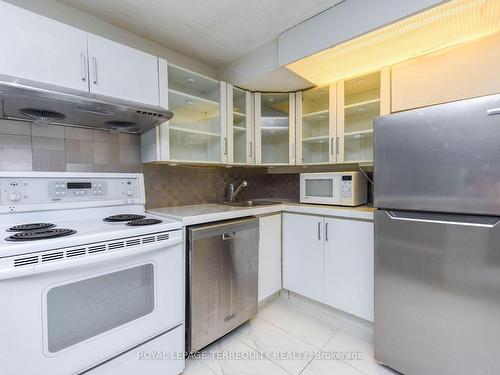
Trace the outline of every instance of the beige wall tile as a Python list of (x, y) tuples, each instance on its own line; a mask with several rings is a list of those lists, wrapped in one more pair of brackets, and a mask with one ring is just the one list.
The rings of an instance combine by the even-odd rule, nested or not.
[(57, 138), (62, 138), (62, 140), (65, 136), (65, 128), (64, 126), (56, 125), (40, 125), (31, 123), (31, 132), (32, 136), (44, 137)]
[(32, 154), (31, 150), (14, 149), (6, 148), (0, 148), (0, 170), (20, 170), (24, 171), (28, 170), (32, 170)]
[(99, 153), (116, 153), (118, 156), (119, 149), (119, 145), (118, 143), (114, 143), (100, 142), (95, 141), (94, 144), (94, 152)]
[(120, 144), (119, 147), (119, 160), (120, 164), (141, 164), (140, 145), (131, 145), (123, 144), (125, 145)]
[(95, 130), (93, 130), (93, 140), (96, 142), (119, 143), (119, 138), (118, 134), (105, 131)]
[(0, 160), (0, 170), (5, 171), (31, 171), (32, 169), (32, 163), (31, 161), (27, 162), (15, 162)]
[(28, 122), (9, 120), (0, 120), (0, 134), (5, 134), (30, 135), (31, 128), (31, 124)]
[(66, 170), (69, 172), (91, 172), (95, 171), (95, 165), (93, 164), (70, 163), (69, 163), (67, 163), (66, 166)]
[(63, 151), (37, 150), (33, 150), (33, 170), (38, 171), (66, 171), (65, 152)]
[(141, 139), (139, 135), (128, 134), (124, 133), (120, 133), (119, 136), (119, 143), (121, 144), (125, 144), (140, 145), (140, 139)]
[(31, 136), (18, 135), (4, 134), (0, 134), (0, 147), (3, 148), (30, 150), (31, 148)]
[(94, 153), (93, 142), (86, 141), (82, 141), (66, 139), (66, 163), (89, 164), (94, 164)]
[(68, 139), (76, 140), (89, 141), (93, 141), (93, 133), (91, 129), (86, 129), (66, 126), (65, 128), (64, 126), (65, 132), (65, 138)]
[(40, 150), (65, 151), (65, 140), (62, 138), (56, 138), (36, 136), (32, 136), (32, 149)]

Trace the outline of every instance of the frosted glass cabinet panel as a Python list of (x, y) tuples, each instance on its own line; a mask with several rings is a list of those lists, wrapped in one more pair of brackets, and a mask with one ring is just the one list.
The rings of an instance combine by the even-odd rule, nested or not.
[(237, 88), (230, 84), (227, 84), (227, 142), (224, 146), (227, 153), (227, 160), (228, 164), (253, 164), (254, 152), (252, 110), (252, 94), (248, 91)]
[(347, 162), (373, 162), (373, 122), (374, 118), (388, 113), (390, 97), (389, 88), (389, 83), (390, 79), (388, 70), (382, 70), (366, 75), (337, 83), (337, 132), (339, 135), (338, 161)]
[(295, 164), (295, 94), (283, 93), (255, 93), (255, 131), (256, 153), (256, 164), (274, 165), (272, 164), (282, 165)]
[(168, 89), (169, 109), (174, 113), (174, 117), (169, 122), (168, 130), (169, 154), (169, 161), (185, 161), (219, 163), (226, 161), (227, 149), (224, 149), (227, 144), (225, 124), (225, 104), (226, 92), (225, 83), (206, 77), (194, 73), (176, 66), (168, 64)]
[(297, 112), (297, 164), (325, 164), (335, 162), (336, 148), (336, 130), (335, 126), (336, 122), (335, 112), (336, 108), (336, 93), (335, 84), (328, 86), (319, 87), (303, 91), (296, 94)]

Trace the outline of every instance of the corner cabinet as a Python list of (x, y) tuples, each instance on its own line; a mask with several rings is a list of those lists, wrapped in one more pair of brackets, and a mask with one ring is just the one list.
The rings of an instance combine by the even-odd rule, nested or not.
[(295, 165), (295, 93), (254, 93), (254, 100), (255, 130), (255, 163), (263, 165)]

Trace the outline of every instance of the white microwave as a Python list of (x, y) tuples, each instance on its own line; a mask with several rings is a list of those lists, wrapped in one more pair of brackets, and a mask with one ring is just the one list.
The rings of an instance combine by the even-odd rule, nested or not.
[(367, 203), (367, 181), (365, 175), (358, 171), (356, 172), (334, 172), (312, 173), (306, 173), (300, 174), (300, 202), (307, 203), (348, 206), (357, 206)]

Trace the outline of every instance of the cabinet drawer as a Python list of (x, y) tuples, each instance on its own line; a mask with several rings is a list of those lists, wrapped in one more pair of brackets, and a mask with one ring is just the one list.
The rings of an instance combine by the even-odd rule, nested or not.
[(181, 354), (184, 350), (184, 325), (181, 325), (169, 331), (115, 358), (111, 361), (105, 363), (86, 373), (89, 375), (134, 375), (138, 374), (157, 375), (176, 375), (181, 373), (185, 366), (185, 360)]

